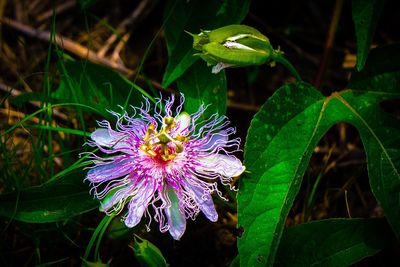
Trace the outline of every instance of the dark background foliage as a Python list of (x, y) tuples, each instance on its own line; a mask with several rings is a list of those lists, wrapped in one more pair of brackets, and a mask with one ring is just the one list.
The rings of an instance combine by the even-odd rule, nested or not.
[[(115, 107), (125, 101), (128, 89), (134, 81), (150, 95), (174, 92), (188, 80), (161, 86), (168, 62), (165, 36), (162, 27), (168, 5), (163, 1), (142, 0), (138, 1), (67, 1), (63, 2), (17, 0), (0, 2), (1, 31), (0, 84), (1, 107), (0, 122), (2, 134), (20, 121), (39, 109), (44, 95), (53, 105), (75, 97), (66, 88), (75, 87), (83, 81), (92, 91), (76, 91), (89, 107), (73, 109), (62, 108), (52, 114), (59, 126), (70, 130), (56, 136), (47, 144), (48, 133), (36, 128), (26, 126), (2, 136), (0, 164), (0, 192), (2, 196), (1, 221), (0, 266), (74, 266), (81, 265), (81, 259), (92, 234), (104, 215), (95, 209), (97, 202), (87, 198), (88, 185), (83, 183), (85, 172), (78, 169), (69, 173), (70, 183), (60, 185), (49, 185), (53, 195), (43, 195), (40, 190), (26, 188), (44, 183), (54, 178), (56, 174), (77, 161), (86, 137), (85, 133), (75, 134), (71, 129), (91, 131), (95, 126), (95, 120), (107, 115), (101, 107)], [(357, 46), (350, 1), (342, 2), (340, 19), (332, 34), (335, 38), (332, 47), (326, 46), (335, 8), (343, 1), (285, 1), (254, 1), (250, 3), (249, 12), (242, 23), (255, 27), (269, 38), (274, 47), (280, 47), (302, 76), (303, 80), (312, 84), (325, 96), (345, 88), (356, 61)], [(373, 196), (369, 185), (365, 153), (358, 133), (354, 127), (343, 122), (332, 127), (316, 146), (297, 197), (286, 221), (287, 227), (319, 219), (359, 217), (364, 218), (383, 217), (384, 212)], [(99, 254), (104, 263), (110, 260), (112, 266), (138, 266), (130, 245), (133, 241), (133, 232), (149, 240), (159, 248), (171, 266), (227, 266), (238, 254), (236, 241), (241, 232), (237, 225), (235, 197), (225, 190), (229, 203), (218, 201), (216, 205), (220, 217), (217, 223), (211, 223), (201, 214), (195, 222), (190, 221), (182, 241), (176, 242), (167, 234), (160, 234), (155, 223), (150, 233), (142, 225), (128, 231), (117, 218), (113, 220), (101, 243)], [(261, 66), (226, 70), (227, 94), (227, 115), (235, 126), (244, 143), (251, 119), (270, 96), (282, 85), (294, 81), (288, 71), (279, 65), (272, 68)], [(46, 202), (69, 201), (87, 206), (81, 211), (76, 213), (66, 207), (63, 214), (76, 215), (64, 221), (36, 223), (18, 218), (9, 219), (9, 211), (17, 210), (15, 198), (27, 208), (37, 207)], [(397, 1), (386, 1), (371, 46), (399, 43), (400, 9)], [(360, 262), (354, 266), (390, 266), (389, 261), (399, 261), (399, 246), (395, 244)], [(49, 45), (50, 36), (43, 35), (52, 31), (72, 41), (63, 43), (64, 48)], [(382, 108), (399, 119), (400, 113), (398, 100), (383, 102)], [(92, 71), (81, 76), (82, 63), (59, 63), (68, 57), (83, 58)], [(112, 67), (127, 77), (131, 82), (111, 75), (105, 67)], [(32, 124), (48, 118), (37, 115), (28, 119)], [(108, 97), (109, 89), (107, 79), (113, 80), (113, 98)], [(69, 192), (61, 197), (51, 186)], [(133, 91), (132, 104), (140, 97), (139, 91)], [(88, 49), (97, 52), (97, 57), (88, 57)], [(371, 231), (382, 224), (364, 226)], [(89, 65), (91, 60), (104, 67)], [(114, 43), (108, 40), (116, 33)], [(99, 108), (93, 113), (89, 108)]]

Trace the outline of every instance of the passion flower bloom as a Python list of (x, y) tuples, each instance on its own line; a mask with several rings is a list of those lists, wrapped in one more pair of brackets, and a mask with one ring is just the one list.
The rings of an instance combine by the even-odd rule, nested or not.
[[(169, 231), (174, 239), (179, 240), (185, 231), (187, 218), (194, 220), (201, 210), (210, 221), (217, 221), (218, 215), (214, 206), (211, 194), (216, 192), (219, 197), (223, 198), (222, 193), (218, 188), (218, 181), (225, 185), (230, 185), (232, 178), (240, 175), (245, 169), (240, 160), (231, 154), (239, 150), (240, 138), (228, 139), (235, 132), (235, 128), (229, 126), (229, 122), (226, 117), (215, 114), (205, 121), (202, 116), (206, 108), (203, 104), (196, 113), (190, 115), (182, 110), (184, 99), (183, 94), (175, 104), (174, 95), (163, 102), (160, 98), (152, 110), (150, 103), (147, 98), (141, 108), (134, 108), (134, 113), (131, 117), (126, 113), (110, 112), (118, 119), (114, 130), (107, 120), (98, 122), (99, 128), (91, 134), (91, 140), (87, 143), (102, 152), (103, 156), (91, 153), (91, 166), (86, 178), (90, 182), (92, 194), (101, 201), (100, 210), (109, 215), (121, 212), (127, 203), (127, 213), (123, 218), (127, 227), (135, 227), (140, 221), (143, 216), (148, 217), (147, 230), (153, 217), (159, 225), (161, 232)], [(164, 102), (164, 109), (160, 108)]]

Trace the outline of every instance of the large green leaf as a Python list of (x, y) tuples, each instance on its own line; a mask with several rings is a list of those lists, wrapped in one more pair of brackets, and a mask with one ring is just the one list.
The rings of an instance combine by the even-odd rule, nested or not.
[(51, 97), (67, 102), (78, 103), (86, 105), (100, 111), (105, 118), (110, 116), (107, 110), (112, 110), (119, 111), (121, 108), (117, 106), (124, 106), (127, 100), (129, 104), (138, 105), (143, 101), (142, 95), (143, 91), (137, 86), (119, 74), (105, 67), (85, 61), (68, 61), (60, 64), (61, 80), (60, 85), (56, 91), (52, 93)]
[(400, 93), (379, 92), (369, 91), (367, 94), (362, 91), (349, 90), (336, 98), (346, 109), (343, 120), (347, 121), (355, 126), (359, 130), (367, 157), (368, 172), (372, 191), (382, 207), (388, 220), (397, 236), (400, 237), (400, 204), (399, 200), (400, 192), (400, 132), (399, 121), (395, 119), (390, 115), (382, 111), (379, 106), (379, 102), (386, 99), (395, 98), (400, 98)]
[(277, 255), (275, 266), (280, 267), (290, 266), (304, 267), (312, 266), (337, 267), (348, 266), (366, 257), (374, 254), (385, 247), (394, 240), (393, 233), (387, 223), (384, 219), (330, 219), (328, 220), (316, 221), (299, 225), (288, 229), (283, 233), (282, 238)]
[(372, 50), (364, 68), (361, 72), (355, 72), (352, 77), (349, 86), (352, 90), (347, 93), (345, 97), (348, 104), (348, 110), (354, 115), (350, 122), (358, 128), (366, 151), (371, 188), (375, 196), (385, 210), (385, 213), (397, 236), (400, 237), (400, 204), (398, 200), (400, 196), (400, 132), (399, 121), (392, 116), (382, 111), (379, 103), (385, 100), (396, 99), (400, 99), (400, 45), (392, 45), (390, 46), (380, 47)]
[(204, 118), (208, 118), (213, 114), (217, 113), (221, 115), (225, 114), (226, 108), (226, 95), (227, 87), (225, 75), (223, 72), (216, 74), (212, 74), (204, 62), (200, 61), (190, 67), (187, 71), (184, 76), (177, 80), (177, 84), (180, 92), (184, 93), (185, 97), (185, 111), (189, 113), (197, 112), (199, 106), (203, 104), (208, 106), (204, 114)]
[(399, 163), (400, 129), (398, 122), (392, 117), (381, 110), (378, 105), (382, 100), (400, 97), (400, 93), (396, 92), (368, 90), (357, 90), (351, 89), (340, 92), (335, 92), (331, 96), (323, 98), (321, 94), (310, 86), (304, 83), (296, 85), (286, 85), (279, 89), (267, 102), (255, 116), (250, 126), (245, 149), (245, 164), (249, 172), (242, 177), (240, 190), (238, 194), (238, 206), (239, 226), (243, 227), (243, 235), (238, 241), (241, 265), (246, 266), (272, 266), (287, 215), (297, 193), (303, 176), (309, 162), (313, 149), (325, 132), (336, 122), (343, 121), (353, 124), (359, 130), (367, 155), (368, 165), (371, 187), (377, 199), (384, 209), (390, 223), (398, 235), (400, 231), (400, 204), (398, 200), (400, 189)]
[(74, 174), (76, 176), (68, 176), (58, 181), (23, 189), (19, 192), (15, 192), (3, 195), (0, 195), (0, 215), (12, 219), (32, 223), (44, 223), (64, 220), (91, 210), (99, 206), (98, 201), (93, 199), (89, 192), (88, 186), (84, 184), (82, 176)]
[(372, 39), (374, 33), (385, 1), (383, 0), (352, 0), (352, 10), (353, 20), (355, 25), (355, 29), (357, 41), (357, 69), (360, 70), (363, 68), (369, 52)]
[(323, 119), (325, 107), (323, 100), (323, 96), (309, 85), (303, 83), (298, 85), (286, 85), (280, 88), (266, 103), (256, 115), (252, 121), (249, 130), (245, 147), (245, 165), (249, 173), (242, 176), (240, 188), (238, 195), (238, 223), (243, 229), (243, 234), (238, 240), (238, 246), (241, 266), (272, 266), (286, 217), (297, 193), (304, 173), (309, 161), (313, 148), (323, 134), (327, 131), (331, 124)]
[(241, 1), (237, 0), (215, 1), (208, 1), (194, 0), (190, 1), (170, 0), (165, 11), (164, 25), (165, 37), (167, 42), (168, 56), (168, 64), (165, 71), (162, 84), (165, 88), (169, 85), (184, 73), (199, 57), (194, 56), (195, 52), (192, 47), (192, 37), (183, 31), (188, 31), (194, 33), (199, 33), (201, 29), (208, 30), (231, 24), (236, 24), (241, 22), (247, 14), (250, 2), (249, 0)]

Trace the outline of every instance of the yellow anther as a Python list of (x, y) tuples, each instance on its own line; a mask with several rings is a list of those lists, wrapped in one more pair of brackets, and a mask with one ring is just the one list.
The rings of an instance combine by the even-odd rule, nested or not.
[(151, 146), (150, 145), (145, 143), (146, 144), (142, 144), (139, 148), (144, 152), (153, 157), (157, 156), (156, 152), (152, 150)]
[(176, 147), (176, 152), (178, 153), (182, 153), (183, 151), (183, 146), (181, 144), (174, 142), (174, 143)]
[(154, 124), (150, 124), (148, 127), (148, 128), (144, 137), (144, 141), (147, 142), (149, 141), (151, 135), (157, 133), (155, 130), (155, 126)]
[(174, 118), (169, 116), (168, 117), (164, 117), (164, 120), (163, 118), (164, 123), (168, 126), (168, 125), (172, 125), (174, 122)]
[[(170, 134), (171, 130), (176, 127), (176, 123), (173, 117), (169, 116), (163, 118), (163, 126), (159, 132), (155, 129), (155, 124), (150, 124), (143, 139), (144, 142), (139, 148), (147, 154), (152, 157), (156, 158), (156, 157), (160, 158), (164, 161), (168, 161), (173, 159), (176, 157), (176, 153), (182, 153), (184, 149), (183, 145), (180, 143), (187, 143), (189, 140), (189, 138), (178, 134), (174, 139)], [(171, 154), (170, 148), (168, 145), (171, 141), (175, 145), (175, 152)]]
[(178, 134), (175, 138), (175, 140), (186, 143), (189, 141), (189, 138)]

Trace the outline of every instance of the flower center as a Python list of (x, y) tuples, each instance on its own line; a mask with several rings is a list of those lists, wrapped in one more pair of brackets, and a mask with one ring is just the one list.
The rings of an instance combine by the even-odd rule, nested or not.
[(150, 124), (145, 135), (143, 139), (144, 142), (139, 148), (144, 152), (158, 161), (162, 161), (164, 162), (169, 161), (175, 158), (177, 154), (183, 152), (184, 148), (183, 149), (182, 141), (186, 143), (189, 139), (187, 137), (179, 135), (179, 134), (174, 137), (170, 135), (172, 129), (176, 127), (176, 122), (173, 117), (168, 116), (163, 118), (163, 125), (159, 133), (155, 128), (155, 124)]

